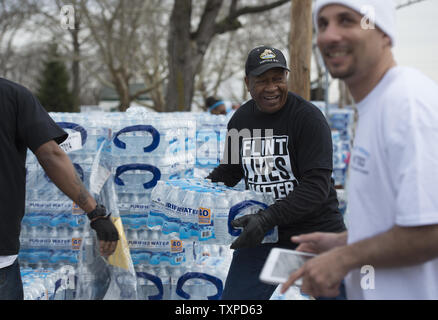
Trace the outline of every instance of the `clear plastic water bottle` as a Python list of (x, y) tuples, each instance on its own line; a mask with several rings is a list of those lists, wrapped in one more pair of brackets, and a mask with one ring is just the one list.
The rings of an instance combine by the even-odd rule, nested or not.
[(215, 240), (211, 243), (221, 244), (223, 245), (231, 243), (232, 239), (231, 235), (228, 232), (228, 215), (230, 206), (230, 202), (229, 202), (225, 193), (223, 192), (218, 192), (215, 197), (216, 209), (214, 213), (213, 219), (214, 223), (214, 228)]
[[(236, 192), (234, 193), (232, 199), (232, 205), (229, 216), (228, 225), (230, 234), (235, 237), (239, 236), (241, 232), (240, 228), (235, 229), (231, 225), (231, 221), (243, 216), (250, 214), (257, 214), (259, 210), (265, 209), (269, 206), (262, 202), (252, 199), (257, 199), (258, 195), (254, 192), (248, 190), (242, 193)], [(262, 242), (263, 243), (276, 243), (278, 240), (278, 228), (276, 225), (272, 230), (268, 231), (268, 232)]]
[(147, 229), (143, 228), (142, 228), (137, 231), (137, 236), (138, 240), (144, 240), (148, 239), (149, 235), (149, 231)]
[(74, 267), (70, 265), (64, 265), (55, 271), (55, 280), (56, 278), (55, 285), (59, 280), (59, 287), (54, 296), (54, 300), (70, 300), (74, 297), (75, 283), (75, 275), (76, 273)]
[(164, 266), (159, 268), (157, 275), (160, 279), (162, 283), (163, 287), (163, 300), (167, 300), (170, 298), (171, 294), (171, 281), (170, 274), (166, 267)]
[(191, 236), (198, 237), (198, 197), (196, 192), (192, 190), (188, 190), (185, 195), (182, 202), (181, 215), (181, 222), (179, 232), (180, 239), (187, 239), (193, 237)]
[(233, 190), (231, 190), (228, 195), (230, 207), (234, 206), (245, 200), (242, 192), (237, 191)]
[(120, 292), (118, 294), (116, 289), (112, 295), (110, 290), (106, 293), (109, 297), (114, 296), (122, 300), (133, 300), (137, 298), (137, 282), (136, 278), (131, 275), (127, 270), (118, 269), (112, 272)]
[(136, 230), (132, 229), (128, 229), (126, 235), (128, 241), (130, 242), (137, 241), (138, 239), (138, 234)]
[(48, 295), (47, 290), (44, 284), (44, 280), (42, 278), (36, 277), (33, 282), (33, 286), (37, 289), (38, 295), (37, 299), (35, 300), (48, 300)]
[(146, 300), (147, 298), (147, 294), (145, 289), (147, 281), (145, 278), (140, 276), (140, 275), (146, 271), (146, 266), (142, 264), (139, 264), (135, 266), (135, 270), (137, 275), (137, 298), (140, 300)]
[(177, 285), (180, 278), (184, 273), (184, 267), (174, 267), (176, 268), (171, 268), (170, 273), (170, 281), (171, 279), (170, 285), (171, 283), (170, 289), (171, 291), (170, 300), (175, 300), (179, 299), (177, 294), (176, 291)]
[(221, 297), (223, 285), (221, 279), (211, 275), (211, 270), (210, 266), (206, 267), (197, 264), (186, 268), (185, 272), (178, 281), (176, 293), (177, 293), (177, 298), (181, 300), (203, 300), (210, 299), (215, 300)]
[(44, 279), (44, 284), (47, 290), (48, 301), (49, 300), (54, 300), (55, 296), (55, 285), (57, 280), (57, 274), (53, 272), (51, 272), (47, 274)]
[(214, 223), (213, 219), (216, 209), (216, 205), (213, 198), (213, 194), (207, 189), (205, 191), (200, 193), (198, 223), (199, 227), (199, 231), (198, 240), (201, 241), (206, 241), (215, 237), (214, 230)]
[(161, 236), (161, 232), (157, 230), (153, 230), (149, 231), (149, 240), (156, 241), (160, 240)]
[(151, 194), (151, 200), (150, 211), (148, 217), (147, 225), (151, 229), (161, 230), (163, 224), (165, 219), (165, 205), (166, 205), (165, 201), (167, 197), (170, 186), (165, 183), (164, 181), (160, 180), (152, 191)]
[(24, 279), (23, 282), (23, 288), (24, 300), (36, 300), (38, 293), (34, 291), (37, 289), (32, 287), (30, 282), (24, 282)]
[(224, 285), (228, 271), (227, 266), (224, 266), (224, 258), (212, 256), (208, 258), (209, 262), (205, 264), (204, 268), (204, 272), (211, 281), (207, 281), (205, 289), (205, 293), (206, 298), (210, 297), (214, 297), (219, 300), (222, 294)]
[(185, 261), (184, 265), (188, 265), (193, 264), (196, 259), (198, 255), (199, 242), (198, 241), (190, 240), (185, 240), (184, 242), (183, 240), (184, 255)]
[(78, 273), (80, 286), (79, 287), (78, 297), (83, 300), (93, 300), (95, 297), (96, 288), (95, 287), (96, 283), (96, 279), (94, 274), (89, 270), (88, 269), (86, 265), (84, 265), (79, 268)]
[(42, 300), (44, 296), (44, 287), (34, 279), (29, 279), (29, 280), (24, 286), (24, 299), (27, 300)]
[(183, 192), (180, 192), (180, 188), (177, 186), (172, 186), (166, 200), (166, 204), (165, 213), (166, 219), (163, 225), (162, 232), (166, 234), (169, 234), (174, 232), (179, 233), (181, 223), (180, 218), (177, 213), (177, 209), (181, 206), (184, 195)]
[(153, 267), (149, 266), (145, 269), (146, 276), (148, 276), (148, 279), (146, 280), (145, 291), (146, 300), (147, 299), (161, 300), (163, 295), (163, 291), (160, 292), (160, 288), (162, 291), (163, 289), (162, 283), (157, 271), (153, 268)]

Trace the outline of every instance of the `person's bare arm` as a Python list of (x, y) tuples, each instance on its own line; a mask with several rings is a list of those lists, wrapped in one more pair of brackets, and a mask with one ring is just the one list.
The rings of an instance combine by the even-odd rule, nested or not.
[[(83, 210), (88, 214), (94, 210), (97, 204), (95, 200), (88, 191), (78, 176), (74, 167), (66, 153), (60, 148), (56, 142), (52, 140), (40, 146), (35, 152), (37, 159), (53, 183), (71, 199)], [(98, 217), (100, 218), (93, 218), (91, 222), (91, 226), (96, 232), (99, 239), (99, 247), (101, 255), (106, 256), (113, 254), (116, 248), (118, 240), (118, 232), (110, 219)]]
[(96, 201), (87, 190), (78, 176), (74, 167), (66, 153), (61, 149), (55, 141), (52, 140), (40, 146), (35, 152), (35, 154), (39, 162), (49, 177), (57, 187), (67, 195), (71, 199), (83, 210), (88, 213), (92, 211), (96, 206)]
[(287, 282), (282, 285), (282, 292), (284, 292), (298, 279), (302, 277), (303, 279), (302, 291), (315, 296), (337, 296), (340, 282), (350, 270), (361, 267), (365, 265), (370, 265), (376, 268), (392, 268), (416, 265), (438, 257), (438, 225), (426, 225), (428, 226), (408, 227), (395, 226), (389, 230), (372, 237), (344, 246), (334, 248), (308, 261), (304, 266), (294, 273), (291, 274)]
[(370, 238), (359, 241), (343, 248), (343, 250), (348, 258), (350, 267), (359, 267), (366, 264), (376, 267), (387, 268), (407, 266), (423, 263), (438, 256), (438, 225), (425, 225), (427, 226), (409, 227), (405, 227), (395, 226), (386, 232), (382, 233)]

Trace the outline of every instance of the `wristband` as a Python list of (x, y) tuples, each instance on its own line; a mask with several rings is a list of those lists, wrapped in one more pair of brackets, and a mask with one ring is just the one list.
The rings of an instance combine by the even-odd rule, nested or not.
[(90, 221), (93, 221), (99, 218), (105, 218), (108, 216), (106, 212), (106, 208), (102, 205), (101, 204), (97, 204), (95, 209), (89, 213), (87, 215)]

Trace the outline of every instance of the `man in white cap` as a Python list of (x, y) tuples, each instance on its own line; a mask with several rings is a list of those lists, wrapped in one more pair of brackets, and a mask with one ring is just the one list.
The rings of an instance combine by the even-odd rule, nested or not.
[(329, 71), (333, 77), (344, 80), (356, 102), (359, 117), (350, 164), (348, 191), (349, 215), (347, 221), (347, 231), (342, 233), (314, 233), (292, 237), (293, 242), (299, 243), (297, 250), (321, 253), (292, 274), (282, 288), (283, 292), (299, 278), (303, 279), (302, 291), (317, 296), (333, 296), (337, 294), (339, 285), (345, 277), (347, 295), (348, 299), (438, 299), (438, 198), (435, 193), (438, 176), (438, 86), (428, 78), (414, 69), (397, 66), (391, 50), (395, 42), (395, 4), (389, 0), (317, 0), (314, 11), (314, 18), (318, 33), (317, 43)]

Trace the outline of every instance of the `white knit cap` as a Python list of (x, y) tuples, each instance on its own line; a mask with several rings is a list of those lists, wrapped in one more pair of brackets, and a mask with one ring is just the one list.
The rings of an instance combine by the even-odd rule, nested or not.
[(391, 39), (392, 46), (394, 46), (395, 42), (396, 25), (395, 24), (395, 16), (396, 8), (393, 0), (317, 0), (314, 6), (313, 15), (314, 22), (317, 30), (317, 18), (320, 11), (323, 7), (333, 4), (339, 4), (350, 8), (356, 11), (360, 14), (367, 17), (372, 22)]

